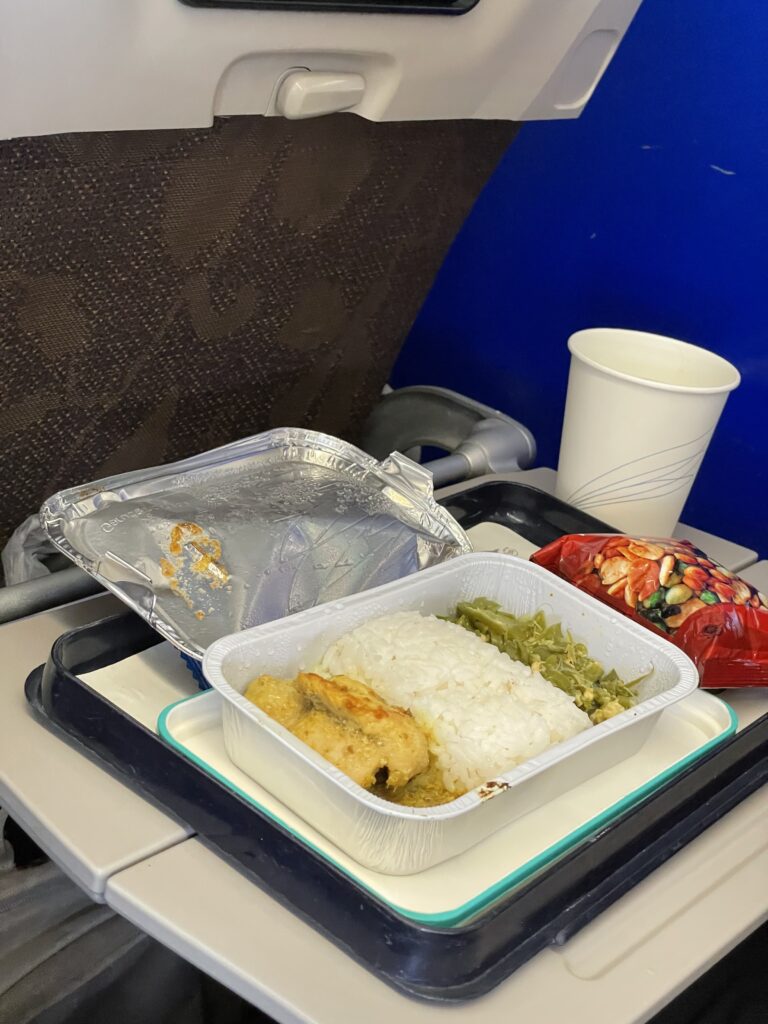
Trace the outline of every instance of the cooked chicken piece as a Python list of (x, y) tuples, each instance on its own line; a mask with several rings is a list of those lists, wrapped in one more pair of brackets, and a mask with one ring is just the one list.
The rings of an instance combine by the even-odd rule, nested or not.
[(311, 673), (302, 673), (293, 681), (262, 676), (250, 683), (245, 692), (245, 696), (364, 788), (369, 788), (378, 782), (392, 789), (399, 788), (429, 767), (428, 739), (408, 712), (388, 704), (366, 685), (344, 676), (327, 679)]
[(259, 707), (272, 718), (291, 732), (307, 711), (305, 699), (293, 681), (263, 675), (249, 683), (244, 693), (245, 697)]

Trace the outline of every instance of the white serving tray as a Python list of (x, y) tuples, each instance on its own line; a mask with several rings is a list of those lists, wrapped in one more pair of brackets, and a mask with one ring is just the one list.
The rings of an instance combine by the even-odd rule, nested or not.
[[(220, 639), (207, 650), (203, 665), (206, 678), (224, 699), (222, 717), (225, 746), (231, 761), (361, 864), (380, 872), (403, 874), (421, 871), (468, 849), (511, 822), (639, 751), (653, 726), (655, 716), (696, 689), (699, 677), (691, 660), (668, 641), (624, 617), (540, 567), (505, 554), (476, 553), (462, 556), (399, 581)], [(628, 680), (650, 673), (638, 687), (639, 703), (633, 708), (551, 748), (450, 803), (434, 808), (402, 808), (368, 793), (241, 695), (250, 680), (263, 673), (291, 679), (303, 668), (312, 668), (333, 641), (375, 617), (407, 609), (438, 615), (451, 614), (457, 603), (484, 595), (516, 615), (527, 615), (543, 609), (550, 621), (559, 621), (585, 643), (593, 656)]]
[(651, 793), (655, 789), (734, 733), (737, 719), (728, 705), (706, 692), (697, 691), (655, 717), (650, 733), (637, 753), (519, 818), (472, 848), (440, 864), (413, 875), (397, 876), (376, 872), (359, 864), (232, 763), (225, 750), (221, 716), (222, 699), (215, 691), (175, 703), (161, 713), (158, 725), (159, 734), (174, 748), (264, 814), (283, 825), (293, 835), (398, 912), (420, 922), (447, 927), (461, 925)]

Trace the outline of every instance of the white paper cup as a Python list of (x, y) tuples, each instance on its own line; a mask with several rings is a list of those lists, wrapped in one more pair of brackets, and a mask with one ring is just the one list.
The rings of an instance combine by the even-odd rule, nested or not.
[(557, 496), (629, 534), (664, 537), (672, 534), (728, 395), (741, 382), (738, 370), (722, 357), (691, 344), (656, 335), (619, 329), (593, 329), (577, 332), (568, 341), (571, 363), (558, 471)]

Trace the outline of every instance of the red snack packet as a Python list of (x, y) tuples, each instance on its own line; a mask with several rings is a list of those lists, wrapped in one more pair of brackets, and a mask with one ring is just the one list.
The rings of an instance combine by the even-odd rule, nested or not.
[(734, 573), (710, 559), (687, 540), (633, 538), (622, 535), (566, 535), (533, 554), (530, 559), (649, 628), (660, 631), (687, 654), (698, 667), (702, 688), (768, 686), (768, 598)]

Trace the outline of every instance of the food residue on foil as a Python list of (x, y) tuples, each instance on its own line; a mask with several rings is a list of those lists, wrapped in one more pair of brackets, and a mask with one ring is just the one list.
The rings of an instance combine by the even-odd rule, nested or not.
[(210, 584), (213, 588), (219, 588), (229, 580), (229, 573), (221, 563), (222, 553), (221, 542), (207, 535), (197, 523), (178, 523), (172, 528), (169, 551), (171, 555), (181, 559), (185, 550), (192, 550), (196, 556), (190, 567), (193, 572), (208, 576)]
[(487, 799), (496, 795), (499, 793), (511, 788), (509, 783), (503, 780), (491, 780), (483, 785), (478, 791), (478, 796), (482, 799)]
[[(220, 589), (230, 580), (230, 574), (222, 562), (222, 547), (220, 541), (208, 535), (199, 524), (191, 522), (180, 522), (171, 527), (168, 555), (160, 558), (159, 565), (162, 576), (168, 580), (171, 591), (182, 599), (190, 609), (194, 609), (195, 601), (190, 591), (194, 578), (184, 583), (178, 578), (186, 572), (194, 573), (199, 580), (208, 584), (211, 589)], [(193, 611), (197, 620), (202, 620), (206, 613), (201, 609), (197, 609)]]

